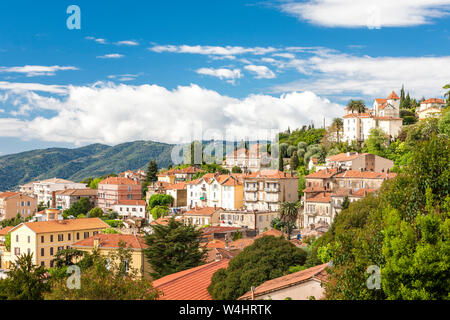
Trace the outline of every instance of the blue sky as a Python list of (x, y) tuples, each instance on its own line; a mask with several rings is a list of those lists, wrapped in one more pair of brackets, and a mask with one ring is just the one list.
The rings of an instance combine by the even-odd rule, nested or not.
[[(415, 97), (443, 97), (443, 84), (450, 82), (449, 29), (449, 0), (396, 1), (342, 0), (336, 8), (332, 0), (280, 1), (112, 1), (16, 1), (0, 2), (0, 155), (53, 146), (74, 147), (98, 142), (110, 145), (140, 139), (175, 143), (188, 141), (196, 134), (194, 128), (206, 131), (232, 132), (237, 138), (250, 137), (258, 130), (295, 127), (312, 122), (318, 125), (342, 114), (343, 105), (351, 98), (363, 98), (369, 105), (374, 98), (385, 97), (393, 90), (399, 91), (402, 84)], [(81, 10), (81, 30), (69, 30), (66, 26), (67, 6), (77, 4)]]

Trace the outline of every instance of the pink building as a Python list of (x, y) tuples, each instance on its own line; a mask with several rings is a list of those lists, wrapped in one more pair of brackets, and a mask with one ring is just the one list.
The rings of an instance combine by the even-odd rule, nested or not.
[(142, 189), (140, 183), (131, 179), (122, 177), (111, 177), (101, 181), (98, 185), (98, 206), (105, 211), (105, 210), (110, 209), (114, 209), (114, 206), (123, 200), (142, 200)]

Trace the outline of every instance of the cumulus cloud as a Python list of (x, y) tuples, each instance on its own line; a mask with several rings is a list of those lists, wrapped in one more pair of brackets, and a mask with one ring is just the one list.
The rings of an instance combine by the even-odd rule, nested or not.
[(445, 17), (450, 13), (450, 0), (361, 0), (357, 1), (351, 0), (308, 0), (300, 2), (288, 2), (281, 5), (281, 10), (295, 16), (299, 19), (310, 23), (328, 27), (366, 27), (370, 28), (416, 26), (432, 23), (435, 19)]
[(207, 55), (215, 55), (233, 57), (237, 55), (245, 54), (262, 55), (269, 53), (278, 51), (278, 49), (271, 47), (254, 47), (226, 46), (204, 46), (198, 45), (194, 46), (184, 45), (156, 45), (148, 49), (159, 53), (165, 52), (180, 53), (196, 54)]
[(73, 66), (57, 66), (59, 65), (51, 66), (28, 65), (23, 66), (9, 67), (0, 67), (0, 73), (19, 73), (24, 74), (28, 77), (39, 76), (54, 76), (57, 71), (78, 70), (80, 70)]
[(194, 137), (196, 131), (217, 131), (223, 134), (229, 132), (238, 137), (255, 137), (255, 133), (261, 130), (295, 128), (313, 121), (320, 126), (324, 116), (329, 120), (342, 114), (344, 106), (333, 103), (310, 92), (294, 92), (276, 97), (259, 94), (240, 99), (229, 97), (193, 84), (189, 86), (181, 86), (171, 90), (155, 85), (132, 86), (123, 84), (119, 85), (109, 83), (93, 86), (69, 87), (67, 96), (58, 99), (45, 97), (35, 94), (27, 97), (27, 104), (33, 108), (48, 108), (55, 111), (55, 116), (47, 118), (41, 116), (28, 120), (17, 118), (0, 118), (0, 136), (13, 136), (25, 139), (36, 138), (46, 141), (67, 142), (82, 145), (95, 142), (114, 144), (141, 139), (175, 143), (189, 142)]
[(116, 53), (112, 53), (114, 54), (108, 54), (101, 56), (97, 56), (97, 58), (104, 59), (116, 59), (124, 57), (124, 55)]
[(255, 78), (260, 79), (271, 79), (276, 77), (275, 73), (272, 72), (268, 67), (260, 65), (248, 65), (243, 68), (255, 74)]
[(274, 92), (280, 92), (304, 90), (309, 90), (321, 94), (342, 94), (361, 93), (367, 96), (379, 96), (383, 97), (394, 89), (400, 88), (404, 84), (406, 89), (414, 96), (418, 98), (424, 96), (433, 97), (442, 95), (441, 87), (450, 80), (450, 56), (438, 57), (384, 57), (356, 56), (344, 54), (332, 54), (321, 56), (314, 56), (308, 59), (295, 59), (281, 67), (296, 67), (299, 72), (303, 73), (309, 77), (298, 81), (274, 87)]
[(120, 45), (133, 46), (138, 46), (139, 44), (139, 42), (132, 40), (123, 40), (125, 41), (120, 41), (116, 42), (116, 45)]
[(235, 79), (239, 79), (243, 76), (240, 69), (231, 69), (221, 68), (217, 69), (209, 68), (201, 68), (197, 70), (196, 69), (196, 73), (210, 76), (217, 77), (222, 80), (224, 79), (229, 80), (230, 83), (234, 84)]
[(87, 36), (86, 38), (85, 36), (85, 39), (94, 41), (100, 44), (106, 44), (108, 43), (106, 39), (100, 38), (96, 38), (91, 36)]

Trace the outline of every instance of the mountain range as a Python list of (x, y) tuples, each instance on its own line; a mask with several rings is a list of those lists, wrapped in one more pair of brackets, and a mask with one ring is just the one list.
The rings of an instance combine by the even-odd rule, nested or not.
[(113, 146), (101, 144), (93, 144), (79, 148), (72, 149), (64, 148), (53, 148), (29, 151), (0, 157), (0, 190), (6, 191), (16, 189), (19, 185), (34, 181), (57, 177), (78, 182), (86, 178), (100, 176), (111, 173), (119, 173), (128, 170), (146, 169), (148, 162), (152, 159), (156, 160), (160, 168), (168, 167), (171, 163), (171, 152), (173, 145), (151, 141), (135, 141)]

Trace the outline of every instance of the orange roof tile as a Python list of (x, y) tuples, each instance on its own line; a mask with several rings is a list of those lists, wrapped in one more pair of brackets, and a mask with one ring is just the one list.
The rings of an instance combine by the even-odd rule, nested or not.
[(145, 206), (146, 204), (145, 200), (119, 200), (118, 203), (118, 205), (138, 206)]
[[(255, 297), (267, 294), (271, 292), (277, 291), (291, 286), (296, 285), (313, 278), (319, 279), (320, 281), (324, 281), (324, 277), (323, 272), (329, 264), (323, 264), (311, 268), (290, 274), (277, 278), (267, 281), (255, 288), (254, 295)], [(252, 292), (248, 292), (241, 297), (237, 300), (249, 300), (252, 296)]]
[(220, 233), (233, 232), (243, 228), (235, 227), (230, 227), (214, 226), (210, 226), (212, 227), (207, 227), (202, 229), (202, 234), (205, 235), (216, 233)]
[(148, 247), (145, 242), (145, 238), (134, 235), (120, 234), (99, 234), (77, 242), (72, 245), (72, 247), (83, 247), (94, 248), (94, 240), (97, 239), (99, 240), (99, 248), (119, 248), (119, 241), (124, 241), (127, 248), (138, 249), (144, 249)]
[(380, 172), (366, 171), (352, 170), (349, 170), (338, 173), (335, 177), (338, 178), (355, 178), (376, 179), (390, 179), (395, 177), (398, 175), (395, 173)]
[(222, 208), (206, 207), (197, 207), (199, 208), (194, 208), (184, 213), (184, 215), (200, 215), (204, 216), (205, 215), (210, 216), (214, 214), (216, 212), (220, 210), (224, 210)]
[(227, 268), (230, 260), (228, 259), (221, 259), (223, 260), (216, 261), (190, 269), (179, 272), (153, 281), (153, 287), (157, 289), (162, 293), (158, 300), (212, 300), (212, 298), (208, 292), (207, 289), (211, 282), (211, 278), (216, 271), (223, 268)]
[(371, 116), (371, 114), (367, 113), (350, 113), (352, 114), (348, 114), (343, 117), (344, 118), (370, 118)]
[(438, 98), (431, 98), (426, 100), (420, 103), (423, 104), (429, 104), (433, 103), (440, 104), (445, 104), (445, 100)]
[(387, 99), (375, 99), (375, 101), (379, 104), (383, 104), (387, 102)]
[(276, 229), (271, 229), (267, 231), (262, 233), (255, 237), (255, 239), (257, 239), (261, 238), (265, 236), (270, 236), (279, 237), (283, 235), (284, 234), (280, 231)]
[(321, 178), (321, 179), (325, 178), (329, 178), (333, 176), (333, 175), (337, 173), (337, 169), (333, 169), (325, 169), (317, 171), (306, 176), (305, 178)]
[(185, 182), (178, 182), (180, 183), (173, 184), (166, 187), (166, 190), (181, 190), (186, 189), (187, 183)]
[(110, 177), (106, 179), (105, 179), (98, 183), (100, 184), (98, 185), (102, 184), (121, 185), (136, 185), (140, 183), (138, 182), (128, 178), (120, 177)]
[(312, 197), (305, 199), (305, 202), (312, 202), (329, 203), (331, 200), (331, 195), (330, 193), (326, 193), (322, 192)]
[(20, 224), (13, 229), (15, 230), (24, 225), (32, 230), (37, 233), (48, 233), (55, 232), (74, 231), (79, 230), (100, 229), (109, 228), (110, 226), (98, 218), (87, 218), (83, 219), (64, 220), (54, 221), (28, 222)]
[(98, 190), (91, 189), (87, 188), (88, 189), (69, 189), (56, 191), (56, 195), (67, 196), (97, 196), (98, 192)]
[(4, 193), (0, 193), (0, 198), (7, 198), (19, 195), (19, 193), (17, 192), (2, 192)]
[(286, 173), (278, 170), (262, 170), (255, 172), (248, 175), (243, 179), (252, 178), (268, 178), (277, 179), (294, 178), (290, 173)]
[(338, 162), (345, 161), (350, 161), (360, 157), (363, 156), (367, 155), (369, 153), (362, 153), (364, 154), (356, 153), (350, 153), (348, 156), (347, 153), (342, 153), (330, 157), (325, 160), (328, 161), (334, 161)]
[(388, 96), (387, 100), (392, 99), (392, 100), (396, 100), (400, 99), (397, 94), (396, 94), (393, 90), (389, 96)]
[(6, 236), (4, 235), (8, 234), (9, 231), (15, 227), (11, 226), (6, 226), (6, 227), (0, 230), (0, 236)]

